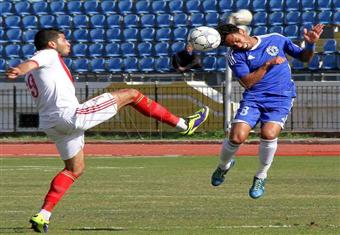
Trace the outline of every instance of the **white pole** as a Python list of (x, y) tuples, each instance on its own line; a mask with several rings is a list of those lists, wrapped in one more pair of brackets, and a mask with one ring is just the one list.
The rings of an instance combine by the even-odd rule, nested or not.
[(227, 67), (225, 74), (225, 95), (224, 99), (225, 107), (225, 118), (224, 129), (225, 133), (229, 133), (229, 132), (231, 125), (232, 116), (231, 107), (231, 97), (232, 79), (232, 72), (227, 62), (226, 69)]

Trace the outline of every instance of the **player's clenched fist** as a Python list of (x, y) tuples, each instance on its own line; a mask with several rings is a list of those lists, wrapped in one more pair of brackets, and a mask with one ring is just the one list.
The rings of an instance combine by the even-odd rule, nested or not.
[(278, 56), (276, 57), (275, 57), (266, 62), (266, 65), (269, 66), (281, 64), (285, 62), (286, 60), (285, 58)]
[(9, 79), (14, 79), (18, 77), (20, 74), (21, 76), (21, 70), (19, 68), (15, 67), (16, 68), (9, 68), (6, 72), (6, 77)]

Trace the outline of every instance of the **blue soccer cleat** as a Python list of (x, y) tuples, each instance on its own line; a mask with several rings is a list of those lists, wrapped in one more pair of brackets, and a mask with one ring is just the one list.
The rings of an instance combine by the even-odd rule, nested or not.
[(201, 125), (207, 120), (209, 113), (209, 108), (206, 106), (205, 106), (199, 110), (192, 115), (188, 117), (187, 118), (187, 124), (188, 126), (186, 130), (182, 132), (181, 133), (181, 134), (186, 135), (192, 135), (200, 125)]
[(265, 191), (265, 187), (264, 187), (267, 180), (266, 179), (262, 179), (258, 178), (255, 176), (253, 180), (253, 183), (250, 189), (249, 190), (249, 196), (254, 199), (260, 198), (264, 193)]
[(39, 213), (31, 217), (30, 222), (32, 226), (30, 227), (36, 232), (43, 233), (47, 233), (48, 231), (48, 226), (49, 222), (44, 219), (42, 215), (42, 214)]
[(217, 167), (217, 168), (212, 175), (211, 180), (211, 184), (214, 186), (218, 186), (224, 182), (226, 173), (235, 165), (235, 161), (233, 158), (230, 163), (230, 167), (228, 169), (224, 170), (223, 170), (219, 167)]

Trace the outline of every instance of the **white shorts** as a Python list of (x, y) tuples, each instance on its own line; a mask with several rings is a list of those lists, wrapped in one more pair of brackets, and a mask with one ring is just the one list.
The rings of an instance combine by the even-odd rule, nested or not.
[(73, 157), (84, 147), (84, 132), (89, 129), (113, 117), (117, 112), (117, 106), (115, 98), (113, 97), (111, 93), (104, 93), (85, 102), (79, 105), (75, 113), (72, 117), (68, 118), (62, 118), (58, 121), (54, 127), (43, 130), (47, 135), (50, 138), (54, 141), (62, 159), (65, 160), (71, 159)]

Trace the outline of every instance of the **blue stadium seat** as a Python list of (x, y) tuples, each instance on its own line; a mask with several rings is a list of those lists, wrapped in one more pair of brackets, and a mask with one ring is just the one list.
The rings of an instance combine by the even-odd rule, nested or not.
[(100, 42), (104, 42), (105, 40), (105, 30), (101, 28), (97, 29), (91, 29), (89, 33), (90, 34), (90, 38), (91, 42), (96, 42), (94, 43)]
[(323, 53), (333, 53), (337, 52), (337, 48), (336, 50), (337, 45), (337, 41), (334, 39), (327, 39), (329, 40), (325, 40), (323, 44)]
[(292, 12), (288, 12), (285, 16), (285, 24), (288, 25), (299, 25), (301, 21), (300, 18), (301, 17), (300, 12), (296, 11), (290, 11)]
[(59, 29), (67, 29), (71, 28), (72, 24), (72, 19), (70, 15), (58, 15), (58, 17), (56, 19), (56, 24)]
[(8, 58), (20, 58), (21, 56), (21, 49), (20, 45), (16, 44), (10, 44), (5, 47), (5, 57)]
[(12, 8), (12, 3), (9, 1), (5, 1), (7, 2), (0, 2), (0, 15), (4, 17), (8, 16), (13, 15)]
[(327, 24), (332, 24), (333, 13), (332, 11), (328, 11), (324, 10), (326, 11), (322, 11), (318, 13), (317, 18), (318, 23)]
[(172, 37), (174, 37), (174, 41), (185, 41), (187, 38), (188, 33), (188, 29), (185, 27), (182, 28), (178, 27), (176, 28), (175, 28), (173, 32), (174, 36)]
[(117, 42), (121, 41), (122, 37), (121, 39), (121, 29), (119, 28), (111, 28), (106, 30), (106, 38), (108, 42)]
[(184, 42), (178, 41), (180, 42), (176, 42), (171, 45), (171, 54), (174, 54), (185, 49), (186, 44)]
[(57, 15), (61, 14), (65, 14), (65, 2), (63, 1), (53, 1), (51, 2), (50, 3), (50, 7), (51, 13)]
[(219, 21), (219, 14), (216, 12), (209, 12), (211, 13), (207, 13), (205, 16), (205, 21), (207, 26), (214, 27), (218, 25)]
[(200, 1), (198, 0), (190, 0), (186, 2), (186, 12), (191, 14), (193, 13), (197, 13), (201, 12), (201, 8)]
[(309, 70), (313, 70), (314, 71), (319, 69), (320, 67), (320, 57), (318, 55), (314, 55), (312, 59), (308, 64), (308, 68)]
[(331, 10), (332, 8), (332, 0), (317, 0), (316, 3), (317, 1), (316, 5), (317, 3), (317, 10), (321, 11), (326, 10)]
[(135, 6), (136, 10), (136, 13), (139, 15), (144, 14), (148, 14), (152, 12), (151, 9), (151, 2), (149, 1), (144, 0), (140, 1), (137, 1)]
[(205, 23), (204, 14), (202, 13), (195, 13), (191, 15), (190, 20), (190, 25), (195, 27), (199, 26), (203, 26)]
[(15, 14), (21, 16), (34, 14), (33, 13), (31, 9), (31, 5), (30, 2), (26, 1), (21, 1), (23, 2), (19, 2), (15, 3), (14, 7), (15, 9)]
[(125, 42), (121, 44), (121, 48), (122, 56), (127, 57), (132, 56), (136, 56), (135, 48), (135, 44), (132, 42)]
[(284, 19), (284, 14), (281, 12), (274, 12), (270, 14), (269, 13), (269, 17), (268, 22), (270, 22), (270, 25), (283, 25)]
[(222, 0), (224, 1), (219, 1), (218, 4), (218, 10), (220, 13), (231, 12), (232, 10), (233, 0)]
[(338, 0), (333, 0), (333, 8), (334, 10), (339, 9), (340, 9), (340, 1)]
[(184, 4), (182, 0), (172, 0), (174, 1), (169, 1), (169, 12), (174, 13), (183, 13), (184, 11)]
[(10, 29), (6, 31), (6, 33), (7, 39), (9, 43), (19, 43), (23, 40), (21, 39), (22, 37), (22, 33), (21, 29)]
[(338, 54), (337, 57), (337, 68), (340, 69), (340, 54)]
[(88, 55), (88, 45), (84, 43), (79, 43), (81, 44), (74, 44), (72, 48), (72, 52), (73, 56), (78, 57), (88, 57), (89, 53)]
[(57, 25), (56, 24), (55, 16), (51, 15), (43, 15), (39, 17), (39, 21), (40, 27), (45, 28), (53, 28)]
[[(3, 43), (7, 42), (7, 40), (5, 36), (5, 31), (1, 30), (0, 31), (0, 42)], [(1, 55), (0, 57), (1, 59)]]
[(0, 30), (3, 30), (3, 19), (4, 18), (0, 17)]
[(284, 28), (284, 36), (285, 36), (291, 39), (295, 39), (299, 38), (300, 34), (299, 36), (299, 27), (295, 25), (289, 25)]
[(235, 6), (234, 5), (235, 9), (235, 10), (246, 9), (250, 6), (251, 6), (250, 4), (250, 0), (238, 0), (234, 2)]
[(92, 1), (84, 1), (84, 10), (85, 14), (91, 15), (100, 14), (100, 10), (99, 1), (95, 0), (90, 0)]
[(94, 44), (90, 44), (89, 47), (89, 56), (92, 57), (99, 57), (103, 56), (104, 46), (104, 45), (100, 43), (96, 43)]
[(116, 27), (120, 27), (121, 23), (121, 16), (119, 15), (108, 15), (106, 21), (107, 19), (107, 25), (109, 28)]
[(7, 60), (8, 66), (9, 67), (15, 67), (21, 63), (23, 61), (21, 59), (17, 58), (12, 58), (14, 59)]
[(225, 56), (227, 52), (227, 47), (226, 47), (220, 46), (222, 47), (218, 47), (218, 55), (223, 56)]
[(30, 15), (22, 17), (22, 25), (24, 29), (33, 29), (38, 28), (38, 21), (37, 17), (32, 15)]
[(310, 11), (308, 12), (303, 12), (301, 16), (301, 24), (313, 24), (314, 26), (316, 19), (315, 21), (316, 17), (316, 13), (313, 11), (314, 12)]
[(305, 10), (303, 11), (308, 11), (315, 10), (315, 0), (301, 0), (301, 9)]
[(322, 65), (322, 69), (329, 70), (336, 69), (337, 67), (336, 54), (329, 54), (324, 56)]
[(31, 44), (26, 44), (22, 46), (21, 49), (22, 54), (25, 59), (31, 58), (35, 52), (35, 46)]
[(226, 70), (227, 66), (226, 57), (224, 56), (220, 56), (219, 58), (218, 56), (217, 63), (217, 71), (222, 72), (224, 72)]
[(170, 11), (168, 10), (167, 5), (167, 1), (159, 0), (155, 0), (157, 1), (152, 1), (152, 12), (158, 14), (162, 13), (166, 13)]
[(109, 0), (110, 1), (101, 1), (100, 4), (100, 8), (102, 13), (108, 16), (109, 15), (115, 14), (117, 13), (117, 9), (116, 6), (117, 1), (113, 1)]
[(64, 33), (65, 37), (68, 41), (71, 41), (72, 39), (72, 31), (69, 29), (63, 29), (62, 32)]
[(174, 14), (173, 19), (174, 24), (176, 27), (187, 26), (188, 24), (188, 18), (187, 14), (183, 13), (177, 13), (179, 14)]
[(88, 72), (88, 70), (89, 60), (85, 58), (79, 58), (74, 60), (73, 59), (72, 67), (73, 71), (78, 72), (76, 73), (81, 73)]
[(90, 19), (90, 26), (93, 28), (103, 28), (105, 25), (106, 21), (106, 17), (105, 15), (97, 14), (96, 15), (92, 15)]
[(209, 57), (204, 57), (203, 60), (203, 65), (204, 71), (215, 71), (217, 67), (217, 61), (216, 57), (212, 56), (207, 56)]
[(202, 3), (203, 11), (204, 13), (217, 12), (217, 10), (216, 6), (218, 5), (216, 0), (204, 0)]
[(124, 14), (128, 14), (132, 13), (133, 1), (129, 0), (120, 0), (122, 1), (118, 1), (118, 7), (119, 13)]
[(268, 33), (278, 33), (283, 35), (284, 34), (284, 30), (283, 26), (273, 26), (268, 29)]
[[(339, 25), (340, 23), (340, 11), (338, 11), (334, 13), (333, 16), (333, 24), (335, 25)], [(340, 3), (340, 0), (338, 0), (339, 1)]]
[(154, 14), (144, 14), (146, 15), (142, 15), (141, 18), (141, 26), (144, 27), (153, 27), (155, 26), (155, 22), (156, 18)]
[(63, 58), (65, 65), (66, 63), (67, 68), (71, 69), (72, 67), (73, 59), (69, 58)]
[(78, 14), (82, 14), (84, 13), (83, 6), (81, 1), (68, 1), (67, 3), (66, 1), (66, 6), (68, 14), (74, 15)]
[(151, 43), (149, 42), (142, 42), (140, 43), (139, 43), (137, 47), (139, 57), (140, 56), (151, 56), (152, 54), (152, 49), (153, 47)]
[(267, 23), (267, 13), (265, 12), (258, 12), (254, 14), (253, 17), (252, 25), (257, 26), (266, 25)]
[(281, 11), (279, 12), (283, 11), (284, 1), (282, 0), (269, 0), (269, 11), (273, 12), (274, 11)]
[(140, 37), (142, 41), (153, 41), (155, 36), (154, 37), (155, 33), (155, 29), (153, 28), (144, 28), (142, 29), (141, 29), (140, 33)]
[(128, 57), (123, 59), (124, 71), (130, 73), (139, 71), (138, 70), (138, 59), (135, 57)]
[(145, 58), (141, 58), (139, 61), (139, 70), (142, 72), (150, 72), (154, 71), (154, 58), (146, 57)]
[(299, 11), (300, 9), (300, 0), (286, 0), (285, 9), (286, 12), (295, 11)]
[(87, 29), (77, 29), (73, 31), (73, 38), (75, 42), (88, 42), (89, 37), (88, 35), (89, 33)]
[(201, 53), (202, 56), (217, 56), (218, 52), (218, 49), (214, 49), (212, 50), (206, 51)]
[(267, 30), (268, 30), (266, 26), (260, 26), (253, 28), (253, 29), (251, 33), (253, 35), (262, 35), (267, 34)]
[(164, 28), (166, 27), (158, 29), (157, 28), (156, 35), (156, 41), (168, 41), (172, 39), (171, 36), (172, 30), (169, 28)]
[(39, 31), (37, 30), (26, 30), (28, 31), (24, 31), (23, 36), (23, 41), (26, 43), (33, 43), (34, 41), (35, 34)]
[(109, 43), (105, 45), (105, 56), (111, 57), (120, 56), (121, 56), (120, 45), (119, 43)]
[(129, 15), (125, 15), (123, 19), (125, 29), (127, 27), (138, 27), (139, 17), (137, 15), (133, 14), (127, 14)]
[(48, 14), (52, 13), (50, 11), (49, 5), (48, 3), (43, 1), (38, 1), (40, 2), (34, 2), (32, 6), (33, 11), (33, 15), (39, 15)]
[(172, 16), (169, 14), (158, 14), (156, 17), (156, 22), (158, 27), (169, 27), (171, 26)]
[(107, 62), (107, 70), (110, 72), (116, 73), (117, 72), (121, 72), (122, 70), (122, 68), (123, 62), (121, 58), (110, 58)]
[(1, 59), (0, 57), (0, 72), (2, 72), (2, 73), (6, 71), (6, 60), (5, 59)]
[(170, 71), (171, 66), (170, 63), (170, 58), (168, 57), (160, 57), (155, 60), (155, 70), (158, 72), (166, 72)]
[(127, 41), (134, 41), (132, 42), (138, 41), (138, 32), (139, 32), (137, 28), (126, 28), (126, 30), (125, 28), (123, 32), (124, 40)]
[(266, 2), (268, 1), (264, 0), (253, 0), (252, 5), (252, 11), (256, 13), (257, 12), (259, 12), (266, 11)]
[(292, 68), (294, 70), (301, 70), (305, 69), (304, 63), (297, 59), (293, 58), (291, 62)]
[(7, 16), (5, 19), (5, 27), (8, 28), (21, 28), (21, 18), (19, 16), (15, 15), (16, 16)]
[(73, 26), (76, 28), (88, 28), (89, 20), (88, 16), (83, 14), (79, 14), (81, 15), (77, 15), (73, 16)]
[(162, 42), (155, 44), (155, 55), (158, 56), (168, 56), (169, 54), (169, 47), (170, 49), (169, 43)]
[(105, 59), (101, 58), (93, 58), (90, 63), (91, 65), (91, 70), (89, 71), (96, 73), (105, 72), (106, 70), (106, 68)]

